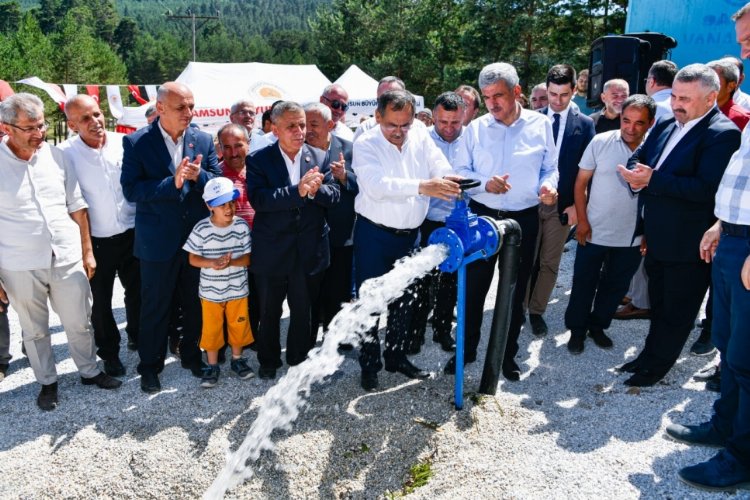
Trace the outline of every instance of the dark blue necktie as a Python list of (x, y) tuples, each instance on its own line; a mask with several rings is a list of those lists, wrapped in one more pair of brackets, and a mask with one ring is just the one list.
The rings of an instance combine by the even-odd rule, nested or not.
[(558, 113), (554, 113), (553, 116), (553, 136), (555, 143), (557, 143), (558, 133), (559, 133), (560, 121), (560, 114)]

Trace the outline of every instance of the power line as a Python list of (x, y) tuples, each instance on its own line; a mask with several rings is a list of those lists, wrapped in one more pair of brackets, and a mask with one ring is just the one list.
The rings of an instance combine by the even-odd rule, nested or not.
[[(171, 10), (168, 10), (165, 16), (170, 20), (188, 20), (188, 25), (192, 25), (192, 48), (193, 56), (192, 61), (195, 62), (197, 58), (196, 55), (196, 31), (212, 20), (220, 20), (220, 13), (218, 10), (216, 16), (201, 16), (197, 15), (189, 8), (187, 15), (173, 15)], [(197, 19), (202, 21), (196, 26)]]

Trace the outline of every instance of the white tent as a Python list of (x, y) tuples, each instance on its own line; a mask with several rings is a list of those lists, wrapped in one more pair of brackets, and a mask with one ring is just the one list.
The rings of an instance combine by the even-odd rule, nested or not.
[[(186, 85), (192, 90), (195, 100), (195, 115), (193, 122), (210, 132), (214, 132), (229, 120), (230, 108), (233, 103), (243, 98), (252, 100), (259, 112), (269, 108), (276, 100), (291, 100), (304, 104), (318, 101), (322, 91), (330, 82), (315, 65), (287, 65), (256, 63), (211, 63), (191, 62), (176, 80)], [(121, 125), (142, 126), (145, 122), (145, 116), (141, 121), (140, 117), (145, 111), (146, 106), (139, 108), (125, 108), (125, 118), (138, 119), (138, 124), (120, 121)], [(256, 120), (256, 127), (261, 125), (259, 116)]]
[[(351, 65), (334, 83), (341, 85), (347, 92), (349, 96), (349, 108), (347, 112), (346, 119), (347, 125), (355, 127), (359, 124), (362, 116), (366, 117), (374, 115), (374, 112), (377, 106), (377, 91), (378, 81), (373, 78), (355, 65)], [(417, 106), (417, 111), (424, 107), (424, 100), (422, 96), (415, 95)]]

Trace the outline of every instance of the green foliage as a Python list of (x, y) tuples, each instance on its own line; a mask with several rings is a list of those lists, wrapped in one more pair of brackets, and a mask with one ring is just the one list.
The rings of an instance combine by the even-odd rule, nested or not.
[(0, 3), (0, 34), (7, 35), (14, 33), (18, 29), (22, 16), (20, 4), (15, 0)]
[(589, 46), (594, 39), (609, 33), (623, 33), (627, 0), (425, 0), (418, 2), (407, 0), (333, 0), (329, 7), (321, 7), (311, 23), (316, 61), (323, 72), (329, 75), (339, 75), (353, 62), (377, 79), (390, 74), (401, 77), (410, 89), (424, 94), (428, 103), (439, 93), (467, 82), (475, 86), (480, 68), (491, 62), (504, 61), (515, 64), (524, 87), (543, 81), (549, 66), (565, 62), (579, 69), (587, 67)]

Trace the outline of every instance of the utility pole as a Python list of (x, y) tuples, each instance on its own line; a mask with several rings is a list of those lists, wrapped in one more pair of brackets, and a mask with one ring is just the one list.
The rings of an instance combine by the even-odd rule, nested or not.
[[(195, 62), (197, 58), (196, 55), (196, 36), (197, 30), (204, 26), (207, 23), (212, 20), (220, 20), (220, 13), (218, 10), (216, 16), (199, 16), (192, 12), (192, 9), (188, 9), (187, 15), (173, 15), (171, 10), (167, 10), (166, 17), (170, 20), (187, 20), (192, 28), (192, 55), (193, 53), (192, 61)], [(196, 20), (200, 20), (203, 21), (196, 25)]]

